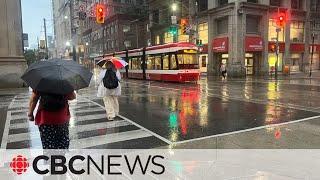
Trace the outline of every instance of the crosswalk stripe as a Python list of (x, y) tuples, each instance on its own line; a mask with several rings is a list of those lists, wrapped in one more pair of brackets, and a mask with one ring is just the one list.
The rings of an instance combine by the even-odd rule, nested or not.
[(124, 141), (128, 140), (135, 139), (152, 136), (151, 134), (146, 132), (146, 131), (139, 129), (140, 130), (136, 130), (118, 133), (110, 134), (99, 136), (81, 139), (73, 140), (70, 141), (70, 149), (82, 149), (105, 144), (110, 143)]
[[(131, 124), (130, 123), (124, 120), (120, 120), (122, 121), (115, 121), (100, 123), (85, 125), (78, 126), (74, 127), (69, 127), (69, 133), (70, 137), (76, 137), (78, 133), (86, 131), (95, 130), (106, 128), (115, 128), (123, 126), (127, 126)], [(12, 134), (8, 136), (8, 143), (20, 141), (31, 140), (29, 141), (39, 140), (40, 135), (37, 126), (33, 125), (34, 131), (31, 131), (26, 133)]]

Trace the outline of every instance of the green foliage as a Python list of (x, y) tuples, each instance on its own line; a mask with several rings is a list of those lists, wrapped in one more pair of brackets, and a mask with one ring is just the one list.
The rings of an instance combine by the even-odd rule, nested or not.
[(28, 65), (29, 65), (36, 61), (37, 57), (36, 59), (36, 54), (34, 50), (27, 50), (24, 52), (24, 56), (26, 60)]

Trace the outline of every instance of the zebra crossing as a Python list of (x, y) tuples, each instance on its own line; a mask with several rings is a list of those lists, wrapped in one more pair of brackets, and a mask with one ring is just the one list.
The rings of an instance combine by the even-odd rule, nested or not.
[[(119, 149), (123, 148), (130, 149), (149, 149), (169, 145), (144, 129), (133, 124), (124, 118), (118, 117), (113, 121), (107, 121), (105, 109), (95, 102), (90, 99), (94, 98), (90, 96), (78, 96), (78, 99), (69, 102), (71, 116), (69, 128), (70, 136), (70, 149)], [(8, 107), (6, 123), (1, 143), (1, 149), (42, 149), (38, 127), (27, 119), (29, 94), (25, 93), (15, 96)]]

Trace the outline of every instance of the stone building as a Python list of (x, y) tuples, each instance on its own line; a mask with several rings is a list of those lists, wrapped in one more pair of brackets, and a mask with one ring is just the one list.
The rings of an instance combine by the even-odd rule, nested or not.
[(23, 86), (23, 82), (20, 78), (26, 68), (26, 63), (23, 56), (22, 25), (21, 2), (20, 0), (0, 0), (0, 25), (1, 23), (0, 30), (0, 88), (21, 87)]

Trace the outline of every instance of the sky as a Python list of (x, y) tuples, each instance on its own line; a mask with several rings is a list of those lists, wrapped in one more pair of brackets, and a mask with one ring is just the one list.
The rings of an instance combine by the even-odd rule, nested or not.
[(44, 31), (43, 18), (45, 18), (47, 22), (47, 35), (52, 35), (53, 33), (52, 9), (52, 7), (51, 0), (21, 0), (22, 10), (22, 15), (23, 31), (24, 33), (28, 33), (29, 37), (29, 48), (37, 48), (37, 37), (39, 37), (39, 39), (44, 39)]

